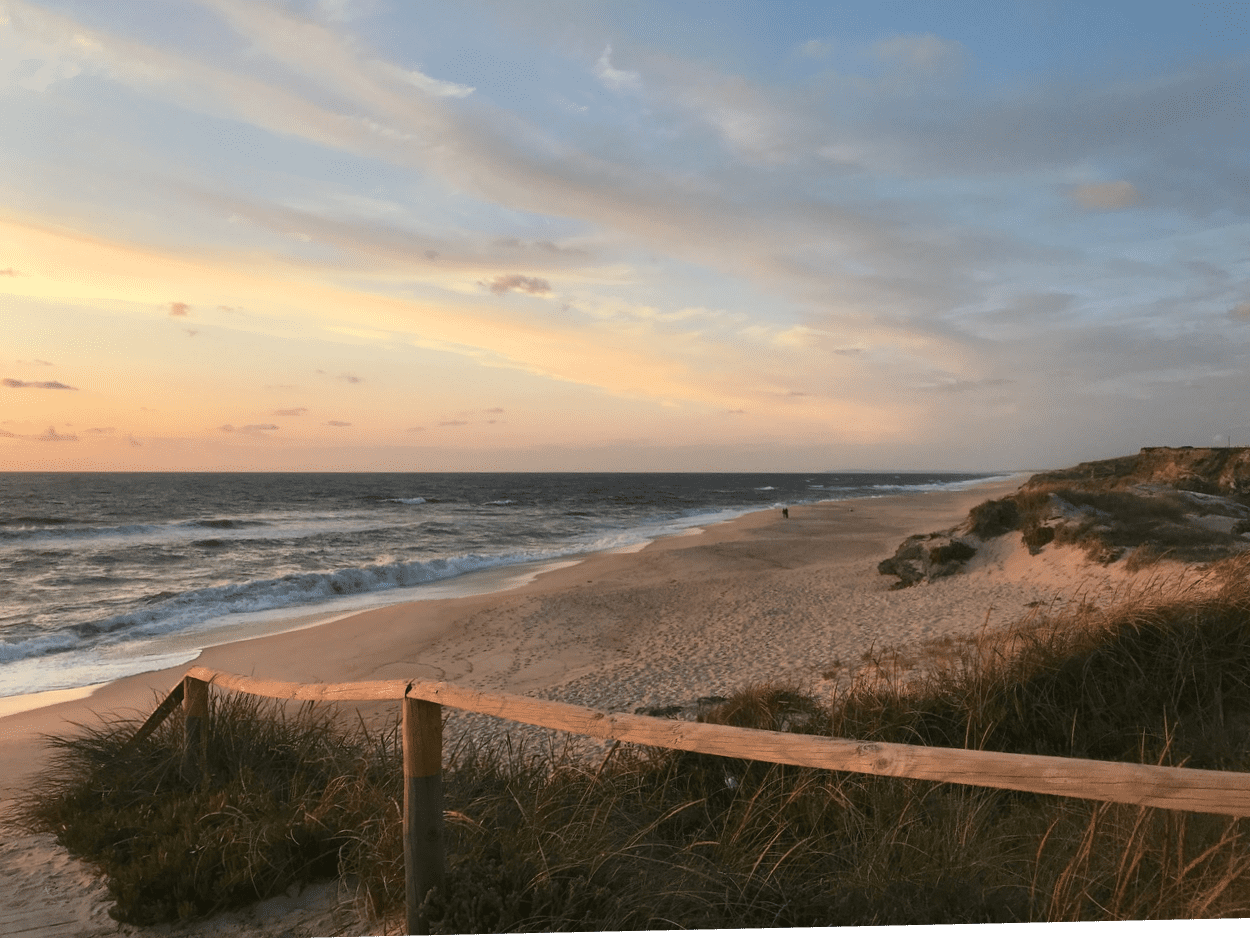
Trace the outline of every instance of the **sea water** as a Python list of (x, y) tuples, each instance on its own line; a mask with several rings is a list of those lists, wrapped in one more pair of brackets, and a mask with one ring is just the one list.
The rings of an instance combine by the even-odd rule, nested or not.
[(625, 473), (0, 473), (0, 697), (88, 685), (191, 661), (202, 647), (331, 619), (358, 609), (436, 595), (458, 595), (510, 585), (522, 575), (593, 552), (634, 549), (650, 541), (766, 508), (967, 486), (997, 476), (986, 473), (673, 474)]

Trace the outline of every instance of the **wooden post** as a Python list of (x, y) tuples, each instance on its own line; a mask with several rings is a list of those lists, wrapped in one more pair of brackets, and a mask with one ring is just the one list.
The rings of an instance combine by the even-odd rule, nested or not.
[(184, 737), (183, 776), (188, 781), (199, 781), (207, 769), (207, 731), (209, 686), (207, 682), (189, 676), (184, 678), (183, 700), (184, 716)]
[(402, 716), (404, 787), (404, 852), (406, 883), (406, 909), (408, 935), (428, 935), (428, 920), (419, 910), (430, 889), (444, 885), (444, 836), (442, 778), (442, 709), (441, 705), (404, 696)]

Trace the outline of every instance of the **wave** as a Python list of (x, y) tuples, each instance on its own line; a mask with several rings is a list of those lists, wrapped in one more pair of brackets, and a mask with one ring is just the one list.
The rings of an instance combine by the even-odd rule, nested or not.
[(180, 544), (195, 544), (210, 532), (235, 540), (269, 540), (274, 542), (293, 541), (330, 533), (366, 531), (376, 528), (380, 521), (376, 518), (323, 516), (269, 520), (226, 518), (84, 526), (77, 523), (72, 526), (33, 528), (0, 528), (0, 545), (20, 549), (47, 544), (65, 545), (77, 549), (92, 549), (111, 544), (176, 546)]
[(130, 638), (147, 637), (183, 629), (224, 616), (315, 604), (343, 597), (421, 585), (486, 568), (547, 559), (559, 555), (555, 551), (495, 556), (475, 554), (410, 562), (399, 562), (343, 569), (329, 573), (301, 573), (191, 590), (171, 595), (166, 593), (148, 599), (140, 609), (74, 626), (72, 631), (80, 643), (94, 643), (107, 636)]
[(268, 526), (269, 522), (257, 520), (226, 519), (209, 519), (184, 522), (184, 526), (196, 528), (207, 528), (219, 530), (231, 530), (265, 526)]
[(386, 498), (381, 500), (387, 502), (411, 505), (427, 504), (427, 498), (417, 497), (413, 497), (411, 498)]
[(75, 519), (52, 517), (30, 516), (21, 516), (10, 518), (0, 518), (0, 528), (5, 527), (29, 528), (38, 527), (47, 527), (78, 523), (82, 523)]
[(0, 640), (0, 664), (6, 664), (25, 659), (40, 657), (73, 650), (81, 647), (82, 641), (73, 636), (62, 633), (52, 633), (14, 640)]
[(506, 498), (484, 502), (485, 505), (496, 506), (503, 506), (516, 504), (515, 500)]
[(106, 526), (84, 526), (79, 522), (63, 522), (67, 525), (77, 525), (72, 527), (20, 527), (10, 530), (0, 530), (0, 540), (13, 544), (19, 544), (23, 542), (54, 541), (62, 542), (92, 539), (125, 538), (148, 535), (161, 531), (164, 526), (150, 523), (141, 523)]
[(998, 481), (1004, 481), (1011, 478), (1012, 474), (997, 474), (999, 475), (979, 476), (974, 478), (922, 483), (913, 483), (875, 484), (863, 487), (868, 490), (887, 492), (909, 492), (956, 491)]

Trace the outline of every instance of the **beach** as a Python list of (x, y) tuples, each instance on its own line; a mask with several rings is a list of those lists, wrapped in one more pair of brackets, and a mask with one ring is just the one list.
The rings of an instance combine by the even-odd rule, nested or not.
[[(790, 681), (819, 695), (830, 693), (868, 656), (917, 649), (1015, 623), (1036, 608), (1082, 599), (1100, 602), (1127, 584), (1059, 549), (1031, 559), (1016, 536), (1000, 538), (956, 576), (898, 591), (876, 568), (909, 535), (948, 528), (962, 521), (972, 505), (1013, 492), (1024, 477), (964, 489), (794, 506), (785, 519), (779, 511), (760, 511), (689, 534), (657, 540), (636, 551), (592, 555), (500, 592), (383, 607), (306, 629), (205, 649), (195, 665), (282, 681), (339, 682), (407, 678), (437, 679), (477, 688), (551, 698), (612, 711), (683, 707), (763, 681)], [(41, 734), (63, 732), (104, 712), (144, 716), (184, 673), (186, 666), (129, 677), (98, 688), (90, 695), (0, 717), (0, 797), (13, 797), (45, 758)], [(25, 888), (85, 890), (92, 880), (50, 842), (5, 834), (0, 860), (1, 892), (21, 897)], [(300, 915), (326, 928), (334, 896), (324, 891), (287, 901), (271, 926), (233, 920), (233, 934), (323, 934), (315, 929), (301, 932)], [(478, 716), (448, 712), (444, 739), (525, 731)], [(97, 883), (94, 904), (74, 898), (83, 929), (65, 934), (116, 933)], [(395, 704), (364, 707), (369, 717), (395, 711)], [(178, 934), (172, 930), (134, 929), (133, 934)]]

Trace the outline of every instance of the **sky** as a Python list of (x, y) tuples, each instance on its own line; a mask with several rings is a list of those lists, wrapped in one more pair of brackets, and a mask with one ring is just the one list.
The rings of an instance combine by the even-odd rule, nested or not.
[(0, 0), (0, 470), (664, 471), (999, 470), (1054, 468), (1158, 445), (1250, 445), (1250, 4), (1210, 2), (845, 2), (625, 0)]

